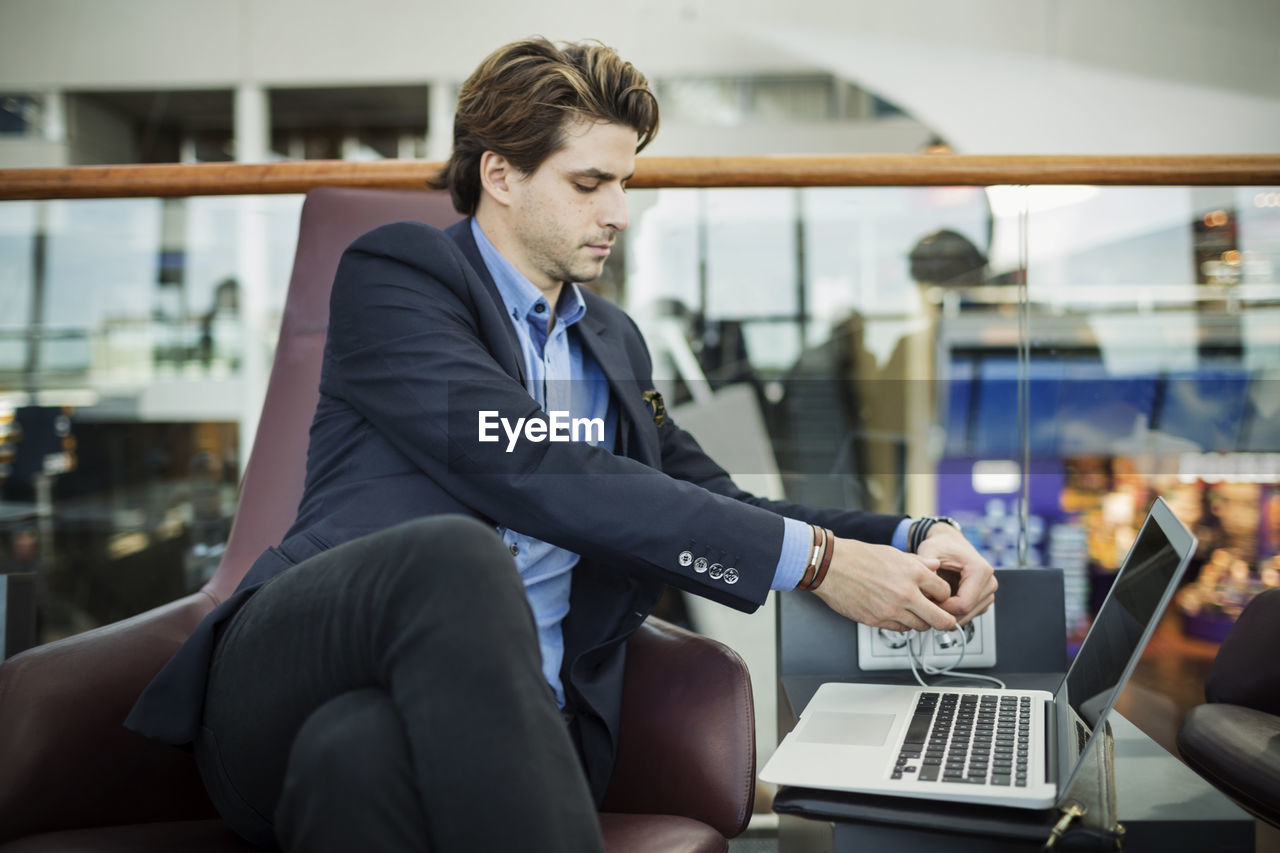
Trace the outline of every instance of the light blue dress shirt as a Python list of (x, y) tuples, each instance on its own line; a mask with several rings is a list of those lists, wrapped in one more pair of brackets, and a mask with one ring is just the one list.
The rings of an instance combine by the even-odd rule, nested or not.
[[(508, 262), (489, 241), (474, 218), (469, 223), (480, 254), (498, 290), (519, 341), (526, 370), (526, 390), (545, 412), (568, 412), (571, 418), (602, 418), (605, 424), (603, 439), (590, 443), (614, 448), (619, 419), (603, 371), (567, 331), (587, 313), (579, 287), (571, 282), (554, 307), (556, 323), (548, 335), (548, 318), (553, 309), (538, 288)], [(515, 559), (537, 627), (544, 675), (561, 707), (566, 703), (560, 673), (564, 650), (561, 624), (569, 609), (572, 570), (580, 555), (499, 525), (498, 531)], [(772, 589), (792, 589), (802, 580), (812, 537), (807, 523), (784, 517), (784, 539)], [(905, 519), (894, 534), (894, 546), (904, 549), (909, 521)]]

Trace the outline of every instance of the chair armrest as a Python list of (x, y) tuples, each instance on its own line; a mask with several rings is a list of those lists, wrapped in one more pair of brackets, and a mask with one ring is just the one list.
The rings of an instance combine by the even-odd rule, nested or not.
[(115, 824), (214, 816), (190, 754), (149, 740), (124, 729), (122, 723), (139, 694), (213, 605), (210, 596), (197, 593), (129, 619), (26, 651), (0, 664), (0, 832), (0, 842), (36, 832)]
[(1280, 824), (1280, 802), (1275, 795), (1280, 786), (1280, 753), (1272, 745), (1280, 740), (1280, 717), (1248, 707), (1223, 703), (1210, 703), (1194, 707), (1184, 717), (1177, 734), (1178, 752), (1187, 765), (1254, 814), (1272, 823)]
[(650, 814), (669, 814), (693, 818), (710, 825), (726, 837), (733, 837), (745, 830), (753, 808), (755, 777), (755, 726), (751, 682), (746, 665), (734, 651), (720, 643), (650, 617), (628, 640), (627, 645), (619, 742), (615, 770), (602, 806), (602, 811)]

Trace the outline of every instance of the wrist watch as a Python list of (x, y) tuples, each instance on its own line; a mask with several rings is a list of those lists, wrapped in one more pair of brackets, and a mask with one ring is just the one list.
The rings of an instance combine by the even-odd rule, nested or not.
[(924, 542), (933, 526), (940, 523), (948, 525), (961, 532), (963, 531), (960, 524), (956, 519), (946, 516), (926, 516), (919, 519), (909, 527), (908, 540), (908, 552), (916, 553), (920, 545)]

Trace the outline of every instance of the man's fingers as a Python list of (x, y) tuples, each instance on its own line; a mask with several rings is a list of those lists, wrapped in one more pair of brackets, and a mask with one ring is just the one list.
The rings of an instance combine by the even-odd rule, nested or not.
[(961, 611), (950, 602), (945, 603), (943, 607), (958, 617), (958, 621), (962, 625), (966, 624), (976, 617), (987, 611), (994, 602), (994, 593), (981, 600), (977, 606), (968, 611)]
[(994, 601), (995, 591), (988, 591), (976, 597), (975, 601), (971, 604), (959, 596), (949, 599), (941, 604), (944, 609), (957, 616), (966, 616), (970, 617), (978, 614), (989, 608)]
[(936, 602), (943, 602), (951, 597), (951, 588), (947, 581), (942, 578), (933, 570), (926, 570), (922, 575), (919, 582), (919, 589), (928, 598)]
[(944, 605), (945, 609), (956, 615), (967, 615), (985, 609), (994, 598), (998, 584), (993, 574), (985, 577), (972, 575), (962, 577), (957, 591)]
[(911, 630), (920, 631), (925, 631), (929, 629), (929, 624), (924, 620), (907, 610), (902, 618), (908, 622), (908, 626)]
[(974, 610), (985, 594), (985, 590), (969, 588), (962, 586), (956, 595), (946, 601), (944, 605), (949, 612), (958, 615), (966, 614)]
[(954, 630), (958, 625), (956, 617), (922, 595), (909, 611), (912, 615), (924, 621), (926, 626), (945, 631)]

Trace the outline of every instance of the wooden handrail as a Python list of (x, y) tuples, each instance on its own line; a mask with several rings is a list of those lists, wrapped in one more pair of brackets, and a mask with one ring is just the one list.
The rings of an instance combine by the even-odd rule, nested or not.
[[(632, 188), (691, 187), (763, 187), (1060, 184), (1162, 186), (1280, 186), (1280, 155), (983, 155), (917, 154), (909, 155), (686, 157), (639, 157)], [(416, 160), (366, 161), (295, 161), (260, 164), (225, 163), (132, 165), (0, 170), (0, 200), (188, 196), (301, 193), (318, 186), (355, 186), (373, 188), (420, 188), (440, 169), (440, 162)]]

